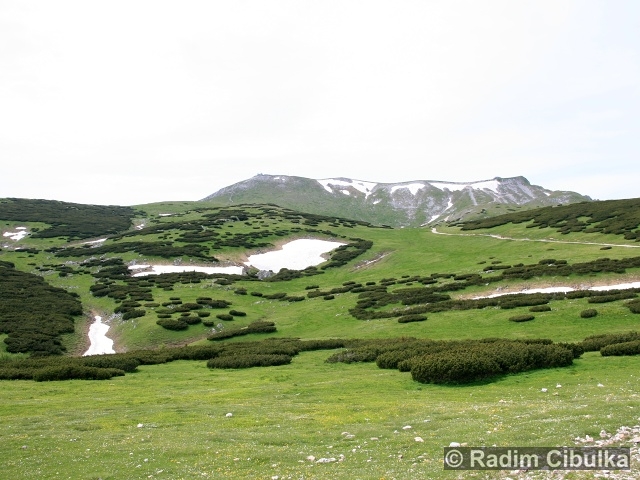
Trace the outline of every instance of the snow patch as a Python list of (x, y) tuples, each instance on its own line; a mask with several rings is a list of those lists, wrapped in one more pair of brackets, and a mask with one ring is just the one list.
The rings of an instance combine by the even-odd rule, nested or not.
[(15, 227), (16, 232), (4, 232), (2, 236), (10, 238), (11, 240), (18, 241), (24, 238), (28, 235), (28, 232), (26, 227)]
[(327, 253), (344, 244), (341, 242), (330, 241), (315, 239), (298, 239), (283, 245), (282, 249), (265, 253), (250, 256), (245, 264), (263, 270), (270, 270), (276, 272), (283, 268), (294, 270), (302, 270), (308, 267), (317, 265), (326, 261), (321, 255)]
[[(365, 194), (365, 197), (368, 197), (372, 192), (377, 183), (354, 180), (326, 179), (315, 180), (322, 185), (324, 189), (328, 191), (329, 193), (333, 193), (331, 186), (352, 187), (361, 192)], [(346, 190), (341, 190), (343, 194)]]
[(430, 182), (433, 186), (441, 190), (460, 191), (461, 191), (468, 186), (470, 185), (468, 184), (451, 183), (439, 182)]
[(411, 184), (403, 185), (399, 185), (392, 187), (391, 192), (392, 194), (396, 191), (400, 189), (409, 189), (410, 192), (415, 196), (419, 190), (420, 190), (426, 186), (422, 183), (413, 183)]
[(131, 270), (145, 270), (132, 275), (136, 277), (161, 274), (166, 273), (178, 273), (192, 271), (201, 272), (209, 274), (219, 273), (228, 274), (235, 274), (240, 275), (243, 271), (243, 267), (239, 266), (217, 267), (194, 266), (186, 265), (132, 265), (128, 267)]
[(85, 245), (89, 245), (102, 243), (106, 241), (107, 239), (108, 238), (103, 238), (101, 239), (94, 240), (92, 241), (83, 242), (80, 244)]
[(113, 341), (105, 335), (109, 329), (109, 325), (102, 322), (102, 317), (96, 315), (94, 322), (90, 327), (89, 332), (90, 347), (82, 356), (109, 354), (114, 354), (115, 352), (113, 348)]
[[(559, 286), (557, 287), (552, 287), (532, 289), (524, 289), (518, 292), (500, 293), (484, 296), (475, 297), (472, 299), (492, 298), (517, 293), (529, 294), (542, 293), (566, 293), (575, 291), (575, 288)], [(597, 291), (620, 290), (635, 288), (640, 288), (640, 282), (633, 282), (633, 283), (599, 286), (589, 288), (586, 290)]]
[(468, 187), (475, 189), (479, 189), (483, 190), (487, 189), (492, 191), (498, 194), (498, 189), (500, 182), (494, 179), (494, 180), (481, 181), (477, 182), (462, 183), (442, 182), (435, 181), (430, 183), (435, 187), (442, 190), (447, 189), (451, 191), (461, 191)]

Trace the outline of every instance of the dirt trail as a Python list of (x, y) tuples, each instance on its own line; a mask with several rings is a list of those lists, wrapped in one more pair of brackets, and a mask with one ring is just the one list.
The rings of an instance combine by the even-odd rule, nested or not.
[(471, 237), (476, 236), (484, 236), (503, 240), (520, 241), (537, 242), (550, 243), (573, 244), (590, 245), (615, 247), (636, 248), (640, 248), (640, 245), (616, 244), (591, 242), (571, 241), (567, 241), (551, 239), (539, 239), (519, 238), (507, 237), (495, 234), (478, 234), (452, 233), (438, 232), (435, 226), (431, 230), (432, 233), (440, 235), (459, 236), (467, 236)]

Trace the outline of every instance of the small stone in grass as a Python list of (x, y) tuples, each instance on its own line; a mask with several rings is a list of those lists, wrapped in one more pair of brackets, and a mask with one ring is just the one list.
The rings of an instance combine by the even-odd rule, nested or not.
[(231, 413), (227, 413), (225, 416), (228, 418), (232, 417), (234, 415)]

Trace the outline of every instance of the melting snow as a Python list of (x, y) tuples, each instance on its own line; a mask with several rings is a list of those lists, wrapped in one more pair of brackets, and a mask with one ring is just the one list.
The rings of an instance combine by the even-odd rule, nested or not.
[(83, 355), (84, 356), (106, 354), (112, 354), (116, 352), (113, 349), (113, 340), (109, 339), (106, 334), (109, 329), (109, 325), (102, 323), (102, 318), (96, 315), (94, 323), (90, 327), (89, 331), (90, 347)]
[(500, 182), (497, 180), (487, 180), (487, 181), (464, 183), (457, 183), (439, 182), (435, 181), (430, 183), (437, 188), (442, 189), (447, 189), (451, 191), (460, 191), (468, 187), (475, 189), (486, 189), (491, 190), (497, 193)]
[[(243, 265), (252, 266), (261, 270), (270, 270), (277, 272), (283, 268), (294, 270), (302, 270), (308, 267), (317, 265), (327, 260), (321, 256), (345, 243), (315, 239), (298, 239), (283, 245), (282, 249), (261, 254), (251, 255)], [(176, 273), (190, 271), (204, 272), (210, 274), (217, 273), (242, 275), (244, 267), (240, 266), (213, 267), (207, 266), (177, 265), (161, 265), (140, 264), (128, 266), (130, 270), (139, 272), (133, 274), (134, 277), (166, 273)]]
[(634, 283), (630, 283), (614, 285), (604, 286), (592, 287), (591, 290), (598, 291), (604, 291), (616, 289), (621, 289), (640, 288), (640, 282), (632, 282)]
[[(361, 192), (367, 197), (371, 194), (373, 189), (377, 184), (372, 182), (367, 182), (355, 180), (351, 180), (347, 181), (338, 179), (320, 179), (322, 180), (317, 180), (328, 192), (333, 193), (333, 191), (329, 185), (347, 187), (352, 187)], [(342, 190), (342, 193), (348, 193), (344, 190)]]
[(262, 254), (251, 255), (245, 264), (263, 270), (270, 270), (277, 272), (283, 268), (294, 270), (301, 270), (322, 263), (327, 260), (321, 256), (345, 243), (314, 239), (298, 239), (283, 245), (282, 249)]
[(81, 244), (85, 245), (87, 244), (89, 245), (94, 244), (98, 244), (106, 241), (107, 239), (108, 238), (103, 238), (101, 239), (94, 240), (92, 241), (82, 242)]
[(137, 270), (144, 269), (146, 270), (132, 275), (135, 277), (167, 273), (177, 273), (191, 271), (201, 272), (209, 274), (217, 273), (232, 274), (242, 274), (243, 267), (239, 266), (217, 267), (194, 266), (186, 265), (133, 265), (128, 267), (131, 270)]
[(13, 232), (4, 232), (2, 236), (10, 238), (11, 240), (18, 241), (22, 239), (28, 235), (28, 233), (26, 227), (15, 227), (17, 231)]
[[(553, 287), (533, 289), (524, 289), (518, 292), (499, 293), (486, 296), (474, 297), (474, 299), (489, 298), (493, 298), (505, 295), (520, 293), (530, 294), (539, 293), (557, 293), (555, 292), (565, 293), (575, 291), (575, 289), (571, 287), (563, 287)], [(612, 285), (600, 286), (588, 288), (587, 290), (597, 291), (618, 290), (636, 288), (640, 288), (640, 281), (631, 283)]]
[(422, 183), (411, 183), (413, 184), (399, 185), (392, 187), (391, 192), (393, 193), (398, 190), (401, 189), (409, 189), (411, 193), (415, 196), (419, 190), (420, 190), (426, 186)]

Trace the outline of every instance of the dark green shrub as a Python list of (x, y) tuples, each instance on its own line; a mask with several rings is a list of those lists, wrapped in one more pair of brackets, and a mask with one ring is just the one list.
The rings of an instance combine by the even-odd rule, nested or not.
[(636, 355), (640, 354), (640, 339), (635, 341), (627, 342), (608, 345), (600, 349), (601, 356), (615, 356), (632, 355)]
[(597, 316), (598, 313), (597, 310), (593, 309), (587, 309), (580, 312), (580, 317), (583, 318), (592, 318), (596, 316)]
[(605, 346), (618, 343), (622, 343), (640, 340), (640, 333), (635, 331), (629, 331), (631, 332), (612, 334), (603, 334), (586, 337), (580, 344), (585, 351), (599, 351)]
[(405, 315), (398, 318), (398, 323), (402, 323), (421, 322), (427, 320), (427, 316), (414, 314), (415, 315)]
[(230, 309), (229, 314), (233, 316), (243, 317), (247, 315), (246, 312), (235, 310), (231, 310)]
[(300, 342), (300, 351), (326, 350), (344, 348), (347, 344), (349, 340), (339, 339), (320, 339), (316, 340), (305, 340)]
[(130, 310), (124, 313), (122, 317), (123, 320), (127, 320), (135, 318), (138, 318), (143, 316), (147, 314), (145, 310), (137, 309), (134, 310)]
[(335, 299), (335, 296), (333, 295), (327, 295), (323, 296), (323, 299), (326, 300), (331, 300)]
[(551, 307), (547, 305), (537, 305), (535, 306), (531, 306), (529, 309), (530, 312), (542, 312), (551, 311)]
[(521, 314), (523, 315), (518, 315), (509, 317), (509, 321), (516, 322), (525, 322), (530, 321), (535, 319), (535, 315), (525, 314)]
[(557, 345), (570, 350), (573, 352), (574, 358), (578, 358), (584, 353), (584, 349), (581, 343), (558, 343), (555, 345)]
[(177, 331), (184, 330), (188, 329), (188, 324), (181, 320), (174, 319), (168, 318), (170, 319), (160, 319), (156, 321), (157, 324), (166, 329), (171, 330)]
[(202, 309), (203, 307), (201, 304), (197, 303), (185, 303), (180, 305), (179, 305), (174, 308), (174, 311), (179, 312), (190, 312), (190, 311)]
[(305, 300), (305, 297), (303, 296), (288, 296), (283, 299), (289, 302), (297, 302)]
[(64, 366), (56, 366), (46, 367), (33, 373), (33, 379), (36, 381), (56, 381), (73, 379), (92, 380), (104, 380), (109, 379), (115, 376), (122, 376), (126, 373), (122, 370), (111, 368), (103, 368), (74, 365), (68, 365)]
[(216, 317), (217, 318), (224, 321), (231, 321), (235, 318), (232, 315), (228, 314), (217, 314)]
[(571, 365), (574, 357), (574, 351), (558, 345), (552, 345), (541, 343), (528, 344), (523, 342), (499, 340), (487, 343), (482, 342), (462, 344), (454, 348), (414, 358), (410, 360), (412, 378), (422, 383), (468, 383), (501, 374), (514, 373), (542, 368), (553, 368)]
[(198, 316), (187, 316), (185, 317), (181, 317), (180, 321), (183, 321), (189, 325), (193, 325), (201, 323), (202, 319)]
[(218, 357), (208, 360), (207, 365), (210, 368), (243, 368), (273, 366), (289, 364), (292, 358), (288, 355), (268, 354), (248, 354), (244, 355), (231, 355)]
[(116, 354), (114, 355), (97, 355), (82, 357), (79, 361), (85, 366), (103, 368), (113, 368), (121, 370), (125, 372), (135, 372), (140, 363), (137, 359), (121, 355)]
[(601, 294), (590, 296), (587, 300), (588, 303), (607, 303), (619, 300), (636, 298), (637, 294), (634, 292), (618, 292), (620, 293)]
[(211, 308), (215, 308), (220, 309), (227, 308), (233, 303), (223, 300), (214, 300), (208, 303), (208, 304)]
[(632, 300), (628, 302), (625, 304), (633, 314), (640, 314), (640, 299), (635, 299), (637, 300)]

